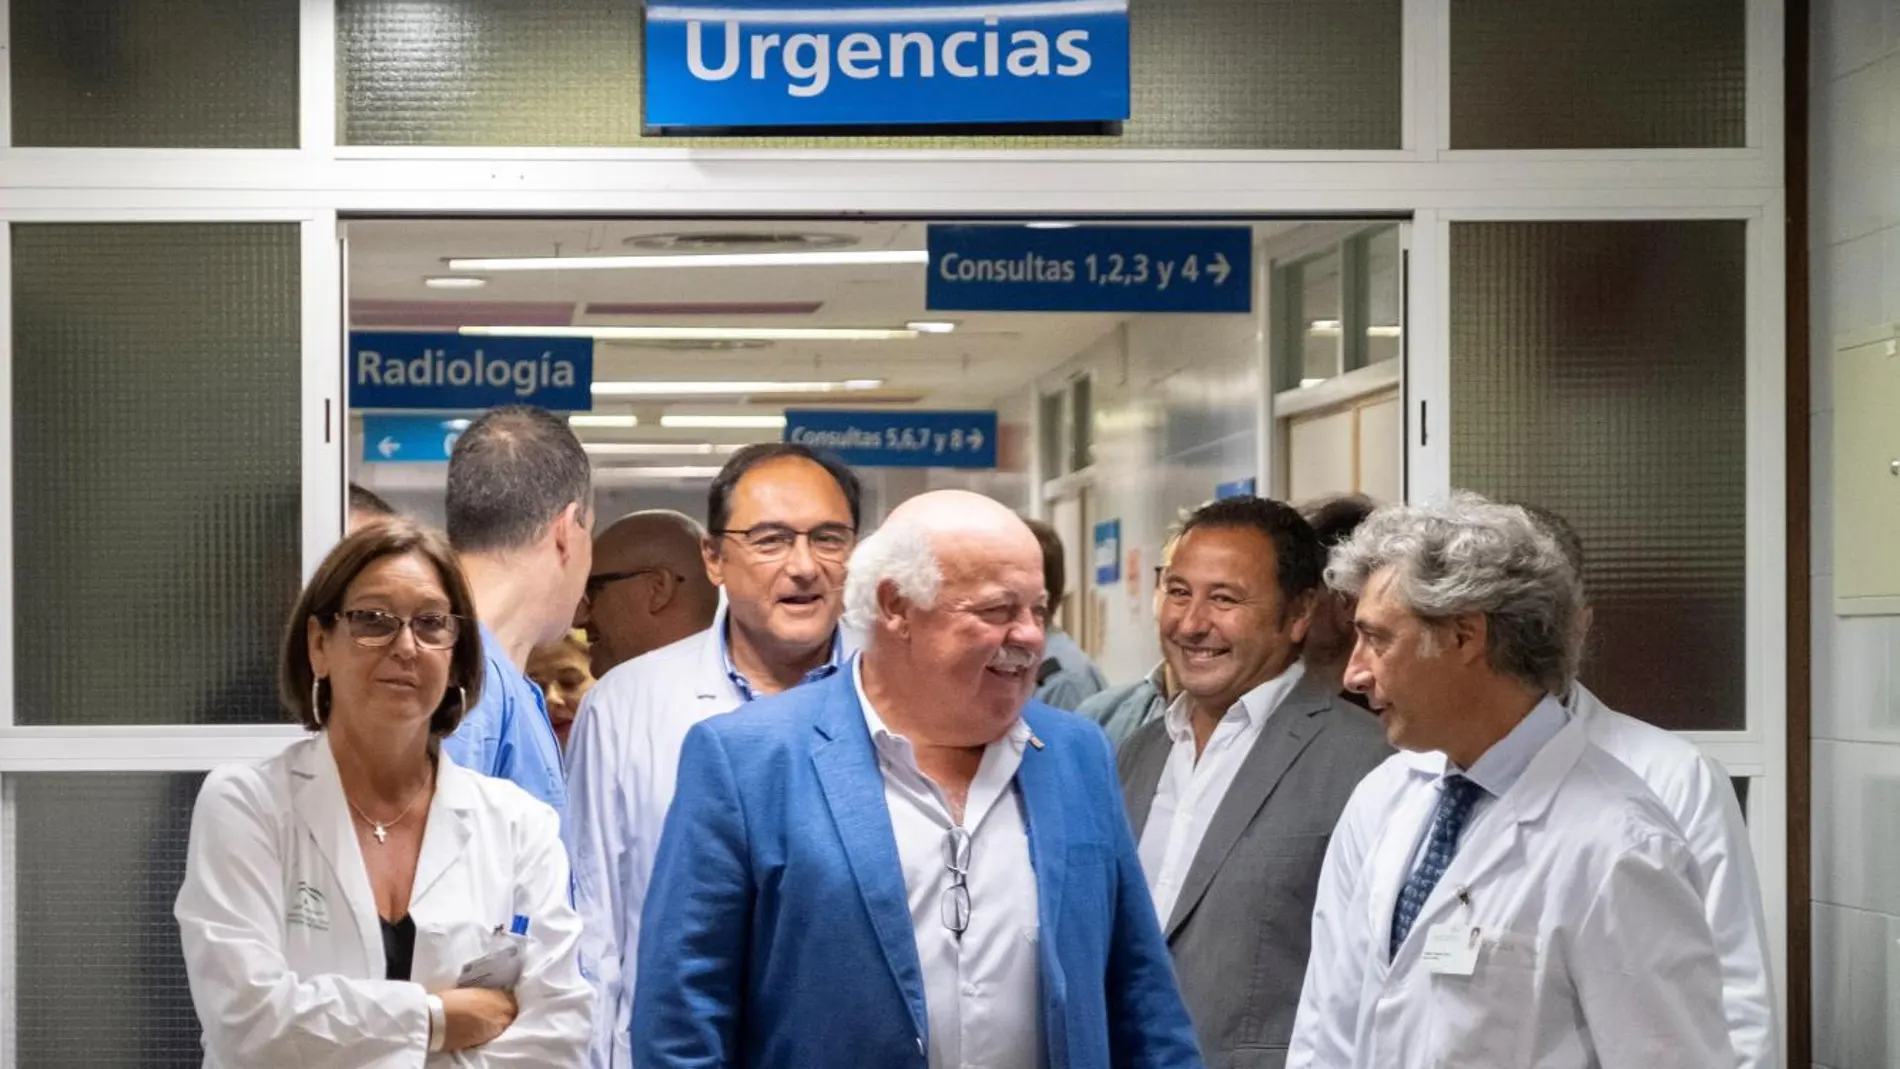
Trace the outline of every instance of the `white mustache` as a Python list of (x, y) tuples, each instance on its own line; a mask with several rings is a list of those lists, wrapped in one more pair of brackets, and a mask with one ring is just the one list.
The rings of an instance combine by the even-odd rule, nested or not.
[(988, 667), (1004, 670), (1029, 669), (1037, 665), (1041, 659), (1041, 653), (1025, 647), (1017, 646), (1004, 646), (990, 661)]

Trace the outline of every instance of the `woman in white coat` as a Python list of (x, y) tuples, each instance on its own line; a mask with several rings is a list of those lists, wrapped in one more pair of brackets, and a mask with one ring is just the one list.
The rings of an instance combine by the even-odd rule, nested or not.
[(441, 535), (405, 520), (390, 520), (353, 533), (334, 549), (300, 597), (286, 629), (279, 672), (281, 699), (312, 735), (261, 764), (221, 768), (206, 778), (194, 812), (185, 879), (175, 907), (208, 1067), (568, 1066), (581, 1064), (591, 1028), (592, 995), (577, 966), (579, 923), (568, 899), (569, 873), (554, 812), (512, 784), (459, 769), (438, 747), (477, 697), (483, 672), (475, 609), (453, 551)]

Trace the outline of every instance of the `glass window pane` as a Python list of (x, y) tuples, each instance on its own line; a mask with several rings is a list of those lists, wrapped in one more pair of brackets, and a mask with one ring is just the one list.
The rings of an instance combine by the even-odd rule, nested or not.
[(1671, 730), (1739, 730), (1745, 728), (1745, 222), (1662, 221), (1658, 222), (1458, 223), (1451, 228), (1451, 479), (1454, 486), (1555, 510), (1577, 529), (1586, 548), (1585, 578), (1596, 617), (1582, 677), (1609, 705)]
[[(969, 148), (1079, 147), (1273, 149), (1400, 149), (1402, 0), (1169, 0), (1131, 4), (1132, 117), (1118, 136), (1053, 138), (1040, 136), (691, 139), (694, 146)], [(626, 146), (646, 143), (641, 134), (641, 6), (638, 0), (338, 0), (339, 130), (345, 145), (410, 145)]]
[(9, 0), (13, 144), (40, 147), (296, 148), (298, 140), (299, 0)]
[(1457, 149), (1711, 148), (1744, 146), (1746, 139), (1746, 2), (1735, 0), (1451, 0), (1451, 141)]
[(17, 961), (16, 1005), (0, 1009), (14, 1018), (18, 1065), (39, 1069), (197, 1069), (203, 1060), (172, 904), (183, 877), (191, 811), (203, 773), (7, 774), (7, 851), (13, 859)]
[(1362, 332), (1360, 367), (1400, 358), (1402, 350), (1403, 269), (1398, 227), (1388, 227), (1359, 239), (1357, 289), (1360, 313), (1355, 327)]
[(1071, 386), (1071, 444), (1070, 471), (1081, 471), (1094, 463), (1092, 378), (1085, 375), (1076, 379)]
[(285, 224), (14, 225), (13, 439), (16, 721), (27, 725), (280, 722), (274, 682), (277, 639), (300, 584), (301, 507), (299, 227)]
[(1291, 293), (1295, 296), (1292, 327), (1299, 355), (1298, 381), (1291, 385), (1311, 385), (1340, 374), (1343, 324), (1342, 259), (1340, 252), (1335, 251), (1293, 266)]

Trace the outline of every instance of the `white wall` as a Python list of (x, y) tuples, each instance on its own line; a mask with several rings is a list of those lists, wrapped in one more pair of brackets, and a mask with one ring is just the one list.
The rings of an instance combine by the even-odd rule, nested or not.
[(1816, 0), (1813, 17), (1811, 203), (1813, 410), (1813, 960), (1814, 1062), (1829, 1069), (1883, 1069), (1900, 1064), (1900, 830), (1900, 656), (1900, 618), (1839, 618), (1832, 609), (1832, 354), (1836, 336), (1900, 321), (1900, 3), (1895, 0)]
[[(1259, 445), (1256, 430), (1263, 385), (1260, 371), (1263, 310), (1253, 315), (1147, 316), (1131, 319), (1041, 381), (1039, 390), (1057, 390), (1082, 373), (1093, 374), (1095, 446), (1089, 513), (1093, 521), (1119, 520), (1124, 567), (1120, 583), (1096, 587), (1091, 568), (1073, 597), (1095, 597), (1097, 663), (1112, 684), (1128, 681), (1147, 673), (1160, 658), (1152, 607), (1152, 575), (1167, 528), (1182, 510), (1212, 499), (1217, 483), (1256, 476)], [(1125, 561), (1131, 548), (1140, 553), (1132, 580)], [(1066, 547), (1088, 561), (1092, 545)]]

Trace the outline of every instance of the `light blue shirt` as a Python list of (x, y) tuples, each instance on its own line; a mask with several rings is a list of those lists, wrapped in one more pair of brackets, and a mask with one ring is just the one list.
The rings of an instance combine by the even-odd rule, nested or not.
[[(1506, 736), (1483, 753), (1469, 770), (1460, 769), (1454, 762), (1446, 761), (1446, 776), (1460, 775), (1477, 785), (1481, 791), (1459, 834), (1459, 845), (1483, 813), (1515, 785), (1541, 750), (1567, 726), (1570, 715), (1556, 698), (1546, 697)], [(1419, 851), (1432, 824), (1429, 816), (1418, 836), (1407, 871), (1416, 869)], [(1437, 788), (1443, 790), (1442, 776)]]
[(444, 740), (443, 748), (457, 765), (496, 778), (510, 780), (553, 808), (565, 820), (566, 794), (562, 757), (541, 690), (511, 661), (494, 633), (485, 624), (480, 626), (485, 666), (482, 696), (452, 736)]
[[(722, 611), (714, 625), (726, 673), (743, 702), (749, 703), (759, 697), (749, 681), (737, 666), (732, 656), (729, 635), (730, 622), (728, 614)], [(842, 629), (835, 627), (828, 660), (802, 675), (798, 686), (826, 678), (838, 671), (843, 663), (842, 655), (844, 650)]]
[(1164, 715), (1168, 700), (1163, 696), (1165, 663), (1158, 665), (1140, 680), (1101, 691), (1080, 703), (1074, 711), (1100, 724), (1118, 749), (1128, 737), (1152, 720)]
[(1034, 698), (1056, 708), (1075, 711), (1084, 700), (1101, 691), (1106, 685), (1106, 680), (1077, 643), (1064, 632), (1050, 627), (1045, 634), (1044, 666), (1054, 665), (1047, 675), (1040, 677)]

